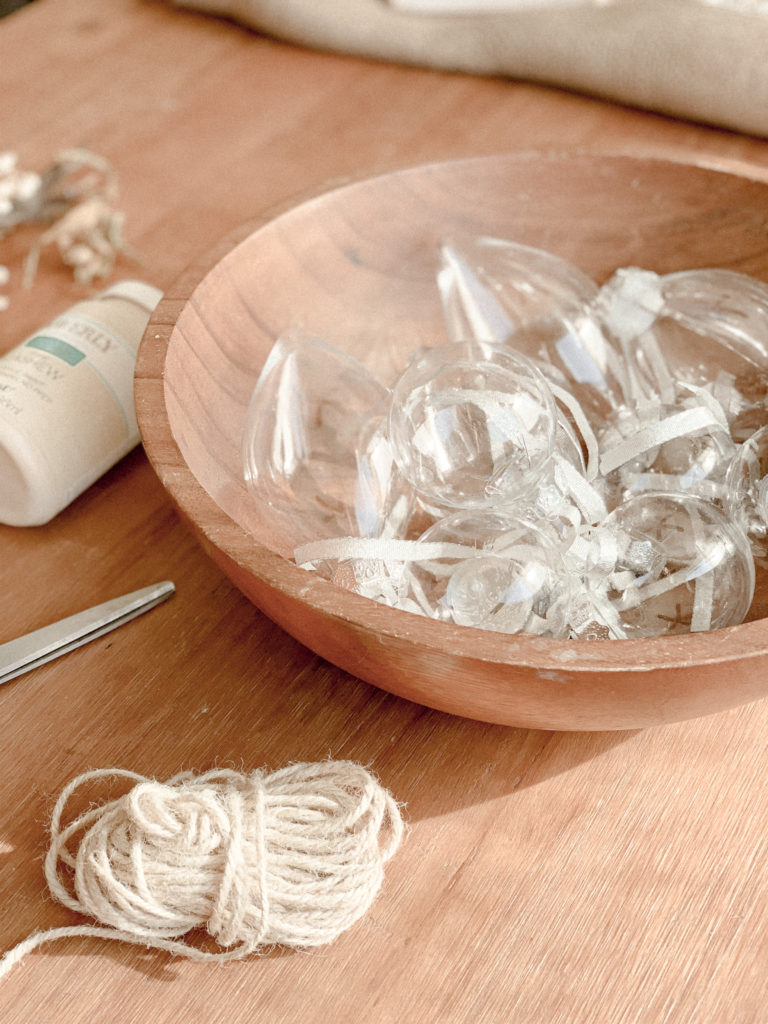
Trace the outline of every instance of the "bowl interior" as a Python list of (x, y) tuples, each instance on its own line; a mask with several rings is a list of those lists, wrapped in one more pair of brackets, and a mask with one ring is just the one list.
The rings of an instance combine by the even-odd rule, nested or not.
[[(445, 241), (487, 233), (543, 248), (570, 260), (600, 283), (618, 267), (636, 265), (662, 273), (697, 267), (724, 267), (768, 280), (768, 184), (721, 171), (669, 161), (597, 154), (550, 153), (477, 158), (423, 166), (349, 184), (296, 205), (268, 221), (251, 223), (189, 271), (167, 295), (148, 326), (137, 367), (137, 407), (145, 448), (169, 491), (210, 551), (251, 598), (305, 643), (290, 606), (317, 607), (359, 636), (394, 637), (414, 650), (448, 651), (483, 664), (525, 669), (538, 680), (555, 666), (566, 673), (636, 672), (639, 658), (644, 668), (667, 673), (682, 665), (717, 663), (768, 651), (768, 630), (762, 620), (718, 632), (653, 641), (597, 641), (578, 645), (527, 637), (511, 638), (431, 622), (383, 607), (309, 577), (289, 561), (290, 553), (265, 508), (255, 503), (242, 478), (240, 448), (246, 410), (256, 379), (275, 339), (291, 327), (300, 327), (355, 356), (389, 383), (416, 347), (440, 344), (447, 339), (435, 279), (438, 246)], [(376, 657), (346, 658), (340, 637), (327, 647), (309, 644), (357, 674), (400, 693), (397, 671), (369, 665)], [(477, 717), (511, 720), (454, 699), (435, 698), (406, 686), (406, 695)], [(410, 668), (426, 677), (431, 676), (419, 661)], [(742, 699), (758, 696), (755, 684)], [(682, 706), (672, 716), (689, 714)]]

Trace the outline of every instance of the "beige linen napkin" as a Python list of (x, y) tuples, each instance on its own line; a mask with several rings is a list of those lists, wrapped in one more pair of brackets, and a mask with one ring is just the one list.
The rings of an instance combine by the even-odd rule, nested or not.
[(762, 136), (768, 136), (768, 3), (760, 0), (583, 0), (579, 3), (531, 5), (498, 13), (417, 13), (383, 0), (173, 0), (177, 5), (228, 17), (273, 37), (309, 47), (422, 66), (524, 79), (580, 91), (623, 103)]

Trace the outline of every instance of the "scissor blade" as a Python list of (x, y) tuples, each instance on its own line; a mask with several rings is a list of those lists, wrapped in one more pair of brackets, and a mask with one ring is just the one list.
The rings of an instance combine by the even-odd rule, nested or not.
[(101, 604), (29, 633), (12, 641), (0, 645), (0, 685), (32, 669), (48, 662), (102, 635), (140, 615), (168, 598), (176, 589), (171, 581), (164, 581)]

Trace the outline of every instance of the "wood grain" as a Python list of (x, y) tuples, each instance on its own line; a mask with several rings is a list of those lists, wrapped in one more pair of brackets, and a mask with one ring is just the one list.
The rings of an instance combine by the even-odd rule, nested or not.
[[(0, 985), (0, 1016), (5, 1024), (175, 1024), (180, 1020), (210, 1024), (325, 1024), (329, 1021), (526, 1024), (762, 1024), (768, 962), (768, 915), (764, 879), (768, 809), (764, 781), (768, 708), (764, 701), (683, 724), (619, 733), (555, 733), (472, 723), (383, 693), (322, 661), (263, 616), (210, 560), (182, 524), (143, 453), (138, 449), (46, 528), (0, 531), (4, 585), (0, 593), (0, 641), (155, 579), (174, 578), (177, 596), (139, 620), (1, 689), (0, 868), (3, 949), (37, 929), (77, 921), (44, 893), (41, 864), (48, 812), (61, 787), (83, 769), (116, 765), (163, 778), (182, 768), (202, 770), (215, 763), (275, 767), (294, 759), (352, 757), (370, 765), (406, 807), (412, 832), (388, 870), (384, 891), (364, 920), (332, 946), (309, 955), (277, 953), (225, 968), (196, 966), (126, 946), (92, 941), (62, 942), (33, 954)], [(39, 0), (0, 22), (1, 139), (28, 166), (42, 168), (58, 147), (83, 142), (111, 159), (119, 171), (129, 239), (145, 256), (141, 268), (123, 261), (114, 276), (140, 274), (167, 289), (228, 231), (329, 183), (440, 159), (563, 146), (680, 156), (767, 172), (767, 143), (523, 84), (427, 72), (290, 49), (220, 20), (180, 12), (155, 0)], [(82, 295), (49, 252), (31, 294), (20, 289), (19, 274), (29, 234), (4, 239), (0, 261), (11, 266), (10, 309), (0, 315), (0, 345), (6, 349)]]

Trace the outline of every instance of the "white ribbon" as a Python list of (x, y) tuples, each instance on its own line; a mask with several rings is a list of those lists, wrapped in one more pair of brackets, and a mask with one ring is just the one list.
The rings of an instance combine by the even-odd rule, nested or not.
[(377, 559), (386, 562), (405, 562), (445, 558), (465, 558), (474, 556), (479, 552), (475, 546), (437, 542), (412, 541), (389, 538), (375, 538), (343, 537), (308, 542), (294, 549), (294, 558), (298, 566), (304, 568), (325, 560)]
[(718, 415), (708, 406), (701, 405), (687, 409), (641, 428), (633, 435), (603, 453), (600, 459), (600, 470), (603, 475), (608, 475), (620, 466), (646, 452), (670, 440), (688, 435), (700, 430), (722, 428), (722, 424)]
[(597, 439), (591, 424), (578, 400), (563, 388), (548, 379), (549, 388), (556, 400), (568, 409), (572, 416), (586, 449), (586, 477), (588, 481), (594, 480), (599, 470), (599, 452)]

